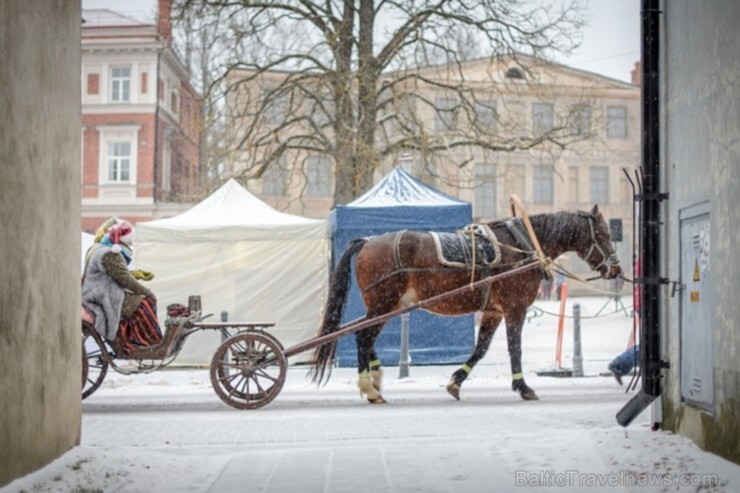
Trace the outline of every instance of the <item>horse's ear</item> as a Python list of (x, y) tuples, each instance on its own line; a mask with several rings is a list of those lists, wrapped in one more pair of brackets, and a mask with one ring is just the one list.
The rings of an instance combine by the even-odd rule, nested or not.
[(598, 205), (594, 205), (593, 209), (592, 209), (591, 213), (593, 216), (597, 216), (599, 213)]

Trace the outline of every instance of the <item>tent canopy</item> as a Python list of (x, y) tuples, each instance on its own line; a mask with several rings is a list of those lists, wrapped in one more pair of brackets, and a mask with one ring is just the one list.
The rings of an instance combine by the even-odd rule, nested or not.
[[(400, 168), (395, 168), (366, 193), (346, 206), (337, 206), (332, 213), (332, 234), (334, 259), (338, 260), (351, 240), (405, 229), (427, 231), (453, 231), (472, 222), (472, 210), (470, 204), (440, 192), (413, 177)], [(416, 309), (409, 317), (409, 341), (412, 364), (449, 364), (465, 362), (473, 349), (474, 320), (472, 315), (457, 317), (443, 317)], [(401, 317), (396, 317), (388, 322), (376, 342), (376, 351), (384, 365), (397, 365), (399, 360)], [(359, 290), (353, 277), (351, 288), (343, 318), (343, 323), (364, 315), (366, 310)], [(356, 366), (356, 349), (354, 337), (345, 337), (339, 340), (336, 357), (340, 366)]]
[(198, 241), (239, 241), (247, 239), (273, 239), (308, 238), (326, 238), (326, 221), (306, 218), (280, 212), (260, 200), (234, 180), (230, 180), (204, 200), (181, 214), (170, 218), (141, 223), (137, 226), (137, 237), (145, 241), (170, 240), (174, 238), (181, 240)]
[[(231, 179), (206, 199), (178, 216), (136, 224), (134, 266), (155, 273), (151, 287), (157, 296), (160, 322), (164, 320), (167, 305), (173, 303), (187, 304), (189, 295), (201, 295), (204, 313), (214, 313), (213, 321), (219, 321), (224, 317), (236, 322), (276, 322), (275, 328), (269, 329), (286, 347), (313, 337), (319, 324), (327, 287), (329, 251), (327, 221), (305, 218), (279, 212), (258, 199), (235, 181)], [(211, 356), (220, 342), (220, 334), (204, 331), (190, 336), (177, 360), (178, 364), (209, 364)], [(292, 363), (306, 359), (309, 355), (290, 359)]]

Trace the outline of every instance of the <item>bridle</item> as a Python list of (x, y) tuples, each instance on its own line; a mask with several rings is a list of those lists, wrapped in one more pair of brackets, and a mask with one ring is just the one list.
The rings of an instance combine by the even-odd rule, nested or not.
[(591, 266), (589, 260), (595, 251), (601, 255), (602, 259), (596, 266), (592, 266), (592, 269), (598, 271), (602, 266), (606, 268), (605, 274), (592, 278), (586, 279), (588, 281), (606, 277), (613, 267), (619, 267), (619, 260), (616, 254), (617, 253), (607, 254), (597, 240), (594, 223), (596, 219), (594, 215), (590, 213), (579, 211), (578, 214), (583, 217), (587, 218), (589, 226), (591, 243), (586, 254), (582, 258)]

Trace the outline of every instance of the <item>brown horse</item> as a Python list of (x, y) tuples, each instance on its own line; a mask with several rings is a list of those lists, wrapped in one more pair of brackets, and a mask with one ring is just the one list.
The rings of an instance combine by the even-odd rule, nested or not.
[[(362, 292), (369, 319), (458, 288), (489, 275), (497, 275), (534, 258), (534, 252), (521, 221), (494, 221), (487, 225), (494, 234), (501, 258), (489, 268), (451, 267), (440, 262), (434, 236), (428, 232), (401, 231), (352, 241), (337, 264), (331, 284), (320, 335), (330, 334), (338, 330), (348, 291), (352, 257), (356, 255), (356, 280)], [(521, 362), (521, 333), (528, 307), (534, 302), (544, 273), (544, 269), (529, 269), (483, 287), (472, 289), (434, 303), (424, 309), (438, 314), (453, 316), (482, 311), (477, 343), (473, 352), (465, 364), (452, 374), (446, 390), (459, 400), (460, 386), (487, 351), (493, 336), (502, 318), (506, 319), (507, 339), (512, 375), (512, 388), (526, 400), (538, 399), (537, 394), (524, 381)], [(562, 212), (530, 216), (531, 226), (545, 256), (553, 260), (565, 252), (575, 252), (604, 278), (611, 279), (623, 274), (610, 240), (608, 225), (596, 205), (591, 212)], [(355, 332), (358, 355), (359, 387), (370, 403), (385, 403), (380, 393), (382, 372), (373, 344), (385, 323), (380, 323)], [(319, 382), (330, 376), (330, 366), (336, 347), (336, 341), (317, 347), (313, 356), (311, 373), (314, 381)]]

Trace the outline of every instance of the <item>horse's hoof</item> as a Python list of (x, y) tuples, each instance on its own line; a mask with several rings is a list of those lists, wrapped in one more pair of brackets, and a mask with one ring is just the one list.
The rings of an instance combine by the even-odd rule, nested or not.
[(369, 403), (374, 404), (385, 404), (387, 403), (385, 399), (380, 395), (378, 393), (377, 397), (372, 398), (368, 397), (367, 399)]
[(373, 384), (369, 375), (362, 375), (359, 379), (358, 386), (360, 391), (360, 395), (365, 397), (370, 403), (377, 404), (386, 403), (382, 396), (376, 389)]
[(527, 389), (520, 392), (520, 396), (521, 396), (523, 400), (539, 400), (539, 398), (533, 389)]
[(447, 392), (457, 400), (459, 401), (460, 399), (460, 386), (456, 383), (454, 381), (450, 381), (447, 385), (446, 388)]

